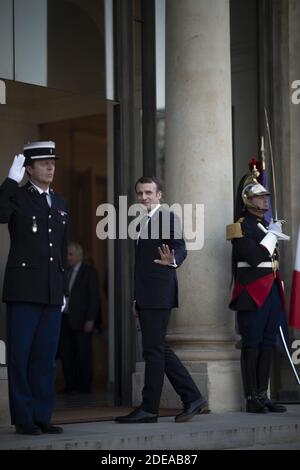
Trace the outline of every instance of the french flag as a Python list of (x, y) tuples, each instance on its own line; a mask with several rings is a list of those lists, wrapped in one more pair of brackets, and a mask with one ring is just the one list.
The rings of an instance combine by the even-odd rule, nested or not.
[(291, 295), (290, 312), (289, 321), (289, 325), (293, 328), (300, 329), (300, 226), (299, 229), (296, 254), (295, 269), (294, 267)]

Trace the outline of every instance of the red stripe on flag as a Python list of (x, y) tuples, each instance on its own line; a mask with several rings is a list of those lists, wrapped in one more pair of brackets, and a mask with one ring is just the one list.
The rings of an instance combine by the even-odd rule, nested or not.
[(300, 272), (295, 270), (293, 273), (293, 277), (291, 293), (290, 315), (289, 318), (289, 325), (294, 328), (300, 329)]

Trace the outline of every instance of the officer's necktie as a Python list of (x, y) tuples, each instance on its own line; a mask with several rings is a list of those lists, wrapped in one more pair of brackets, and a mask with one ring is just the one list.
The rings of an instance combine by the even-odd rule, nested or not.
[(43, 205), (48, 212), (50, 209), (50, 207), (48, 203), (47, 197), (47, 193), (46, 192), (42, 192), (40, 196), (41, 196), (43, 203)]

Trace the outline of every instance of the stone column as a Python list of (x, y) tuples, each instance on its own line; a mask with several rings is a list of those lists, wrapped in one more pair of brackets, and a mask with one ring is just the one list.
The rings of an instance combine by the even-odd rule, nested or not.
[(8, 404), (9, 401), (8, 396), (8, 391), (7, 372), (7, 368), (5, 367), (1, 367), (0, 365), (0, 426), (9, 425), (10, 423), (9, 405)]
[[(235, 340), (234, 313), (228, 310), (230, 291), (231, 269), (231, 244), (225, 240), (225, 226), (233, 220), (232, 132), (231, 127), (231, 85), (229, 0), (167, 0), (167, 21), (166, 44), (167, 57), (166, 80), (166, 197), (168, 203), (204, 204), (204, 227), (197, 228), (204, 231), (204, 245), (201, 250), (189, 252), (187, 260), (179, 271), (180, 310), (174, 311), (168, 339), (181, 359), (185, 361), (196, 381), (209, 400), (210, 408), (215, 411), (240, 409), (241, 403), (241, 383), (239, 365), (239, 353), (234, 347)], [(168, 404), (177, 403), (168, 395)]]

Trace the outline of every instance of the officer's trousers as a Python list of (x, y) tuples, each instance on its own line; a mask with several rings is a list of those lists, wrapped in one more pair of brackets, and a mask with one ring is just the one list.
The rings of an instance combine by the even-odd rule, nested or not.
[(9, 392), (11, 419), (12, 424), (19, 425), (29, 425), (35, 422), (50, 423), (54, 402), (56, 370), (55, 358), (57, 351), (60, 330), (61, 314), (61, 307), (29, 303), (7, 303), (7, 355)]

